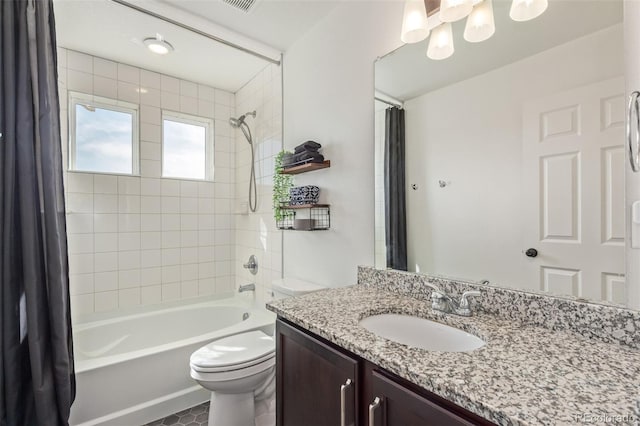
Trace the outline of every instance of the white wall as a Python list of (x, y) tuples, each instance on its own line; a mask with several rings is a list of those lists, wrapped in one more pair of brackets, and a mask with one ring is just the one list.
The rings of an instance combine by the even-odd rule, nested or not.
[[(523, 233), (520, 210), (524, 200), (521, 185), (522, 161), (522, 106), (527, 100), (545, 96), (622, 75), (623, 69), (622, 25), (617, 25), (493, 71), (406, 101), (407, 208), (409, 269), (475, 280), (482, 279), (509, 286), (522, 286), (523, 262)], [(445, 189), (438, 186), (439, 179), (450, 183)], [(416, 192), (408, 188), (414, 182), (420, 187)]]
[[(236, 225), (235, 271), (237, 284), (256, 283), (255, 302), (260, 305), (271, 298), (271, 282), (281, 277), (282, 265), (282, 231), (277, 230), (272, 211), (272, 182), (275, 157), (282, 148), (282, 91), (281, 66), (269, 65), (236, 93), (236, 116), (255, 110), (257, 114), (256, 118), (248, 117), (246, 121), (251, 129), (254, 141), (255, 157), (255, 169), (258, 193), (256, 213), (247, 211), (249, 182), (251, 159), (250, 148), (244, 135), (239, 129), (235, 131), (236, 156), (235, 187), (236, 213)], [(258, 272), (255, 276), (242, 267), (252, 253), (257, 256)], [(251, 293), (245, 293), (243, 297), (251, 297)]]
[(333, 287), (356, 284), (356, 265), (373, 265), (374, 258), (374, 59), (401, 45), (399, 39), (403, 2), (346, 2), (337, 7), (290, 48), (284, 56), (284, 144), (288, 150), (309, 139), (315, 140), (322, 144), (325, 157), (332, 162), (331, 168), (295, 176), (296, 185), (315, 184), (321, 188), (321, 202), (331, 203), (331, 230), (318, 232), (284, 231), (284, 275), (298, 277)]
[[(231, 93), (62, 48), (58, 52), (63, 154), (66, 165), (67, 153), (67, 90), (75, 91), (139, 104), (141, 176), (119, 176), (106, 174), (65, 172), (72, 314), (77, 315), (205, 295), (225, 295), (233, 292), (234, 220), (232, 213), (234, 193), (234, 139), (228, 121), (235, 108), (235, 97)], [(161, 108), (215, 119), (215, 183), (161, 178)]]

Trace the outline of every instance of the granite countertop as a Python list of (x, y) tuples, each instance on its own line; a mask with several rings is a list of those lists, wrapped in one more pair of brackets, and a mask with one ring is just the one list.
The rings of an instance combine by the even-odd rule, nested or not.
[[(391, 292), (359, 286), (330, 289), (294, 298), (272, 301), (266, 306), (280, 316), (446, 399), (499, 425), (555, 425), (593, 423), (632, 424), (640, 385), (640, 350), (591, 340), (570, 332), (558, 331), (527, 325), (486, 314), (482, 314), (467, 318), (433, 311), (427, 302)], [(358, 325), (359, 319), (381, 313), (409, 314), (437, 321), (464, 330), (485, 340), (486, 346), (471, 352), (453, 353), (433, 352), (396, 343), (377, 336)]]

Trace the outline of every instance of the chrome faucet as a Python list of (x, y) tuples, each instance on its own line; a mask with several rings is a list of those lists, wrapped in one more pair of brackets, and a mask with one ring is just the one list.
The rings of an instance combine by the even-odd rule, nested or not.
[(429, 283), (426, 284), (432, 288), (431, 298), (432, 304), (432, 309), (446, 313), (451, 313), (462, 316), (468, 317), (472, 315), (472, 312), (470, 308), (469, 297), (480, 297), (481, 293), (478, 291), (467, 291), (462, 294), (459, 302), (456, 302), (453, 298), (442, 291), (435, 286)]
[(239, 294), (240, 293), (248, 291), (255, 291), (256, 288), (254, 283), (249, 283), (251, 284), (240, 285), (238, 289)]

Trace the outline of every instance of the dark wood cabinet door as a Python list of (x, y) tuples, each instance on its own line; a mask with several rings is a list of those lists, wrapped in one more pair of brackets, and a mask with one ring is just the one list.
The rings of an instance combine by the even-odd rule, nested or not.
[(351, 379), (351, 385), (345, 388), (344, 395), (345, 425), (359, 425), (357, 409), (359, 381), (357, 376), (358, 368), (358, 359), (334, 348), (319, 338), (314, 337), (279, 319), (276, 324), (276, 355), (277, 359), (276, 370), (276, 425), (281, 426), (339, 426), (341, 422), (341, 386)]
[(380, 402), (373, 411), (374, 423), (369, 423), (378, 426), (466, 426), (491, 424), (483, 419), (477, 418), (471, 413), (466, 412), (450, 403), (446, 406), (442, 406), (442, 401), (436, 401), (425, 394), (420, 394), (401, 384), (384, 373), (373, 369), (370, 384), (372, 388), (371, 401), (366, 401), (367, 406), (378, 396)]

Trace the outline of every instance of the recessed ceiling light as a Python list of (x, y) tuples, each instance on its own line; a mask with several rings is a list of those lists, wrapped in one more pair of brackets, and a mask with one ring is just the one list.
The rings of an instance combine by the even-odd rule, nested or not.
[(163, 38), (160, 34), (156, 34), (156, 37), (144, 38), (143, 42), (148, 49), (153, 53), (161, 55), (165, 55), (169, 53), (174, 50), (173, 46), (169, 43), (163, 39)]

